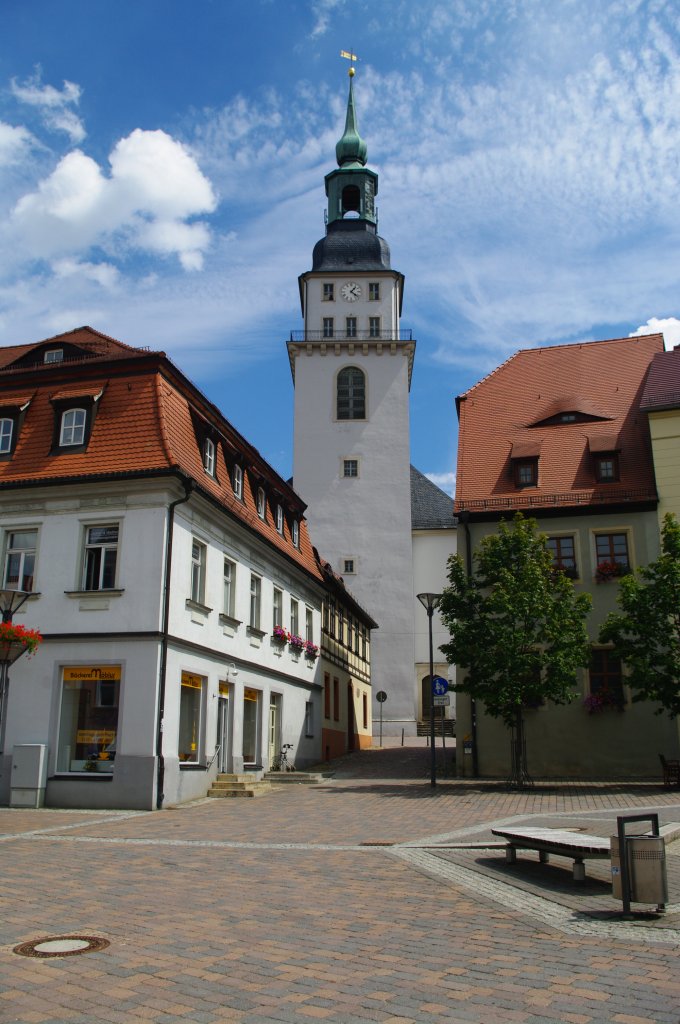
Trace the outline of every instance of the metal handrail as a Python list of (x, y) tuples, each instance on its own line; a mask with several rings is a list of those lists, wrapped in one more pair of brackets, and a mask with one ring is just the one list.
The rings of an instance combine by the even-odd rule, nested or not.
[(206, 771), (210, 769), (216, 758), (221, 748), (221, 745), (216, 745), (214, 752), (210, 759), (206, 765)]

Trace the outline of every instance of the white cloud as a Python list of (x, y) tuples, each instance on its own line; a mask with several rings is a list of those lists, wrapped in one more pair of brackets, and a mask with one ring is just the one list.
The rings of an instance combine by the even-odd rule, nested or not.
[(662, 333), (664, 336), (665, 348), (669, 351), (680, 344), (680, 319), (673, 317), (660, 319), (655, 317), (650, 317), (646, 323), (640, 326), (628, 336), (632, 337), (652, 333)]
[(32, 138), (30, 132), (22, 126), (13, 126), (0, 121), (0, 167), (20, 163), (24, 158), (31, 144)]
[(82, 122), (72, 108), (79, 104), (82, 89), (75, 83), (65, 80), (61, 91), (50, 85), (43, 85), (41, 79), (41, 70), (38, 66), (34, 75), (21, 84), (14, 77), (11, 81), (11, 94), (20, 102), (39, 109), (44, 125), (52, 130), (64, 132), (68, 135), (72, 143), (78, 144), (85, 138), (86, 132)]
[(22, 197), (12, 212), (12, 226), (16, 243), (30, 257), (40, 259), (85, 252), (97, 244), (117, 252), (129, 248), (166, 255), (176, 254), (185, 269), (199, 269), (210, 240), (209, 230), (204, 223), (186, 223), (187, 218), (213, 211), (217, 203), (211, 185), (188, 150), (164, 132), (136, 130), (119, 141), (110, 155), (111, 174), (107, 177), (96, 162), (78, 149), (65, 155), (51, 174), (39, 184), (37, 190)]
[(344, 0), (315, 0), (311, 5), (311, 11), (315, 20), (314, 25), (310, 34), (311, 38), (315, 39), (325, 34), (328, 30), (333, 12), (344, 4)]
[(80, 262), (76, 260), (66, 258), (52, 263), (52, 270), (59, 279), (75, 277), (96, 282), (104, 288), (110, 290), (114, 288), (120, 279), (120, 273), (116, 267), (108, 263), (103, 263)]
[(425, 473), (426, 477), (439, 488), (454, 497), (455, 490), (456, 474), (453, 472), (445, 473)]

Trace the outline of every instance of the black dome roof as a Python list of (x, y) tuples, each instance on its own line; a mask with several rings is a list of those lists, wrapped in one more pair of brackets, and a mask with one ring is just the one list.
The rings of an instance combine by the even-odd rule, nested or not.
[(317, 242), (313, 251), (313, 271), (332, 271), (352, 269), (359, 270), (390, 270), (390, 250), (387, 242), (376, 233), (375, 226), (364, 221), (348, 219), (331, 222), (326, 236)]

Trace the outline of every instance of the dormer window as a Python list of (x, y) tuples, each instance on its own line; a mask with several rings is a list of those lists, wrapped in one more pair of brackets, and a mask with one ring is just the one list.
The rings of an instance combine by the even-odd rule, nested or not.
[(62, 413), (59, 440), (59, 447), (79, 446), (85, 444), (85, 433), (87, 417), (87, 410), (84, 408), (72, 408)]
[(52, 395), (50, 399), (54, 409), (54, 419), (52, 449), (52, 454), (86, 450), (93, 428), (99, 403), (106, 386), (101, 384), (91, 385), (84, 384), (76, 386), (72, 385)]
[(203, 464), (205, 472), (209, 475), (214, 477), (215, 473), (215, 445), (212, 439), (208, 438), (207, 437), (204, 443), (203, 458)]
[(294, 546), (297, 547), (299, 546), (299, 524), (297, 520), (294, 520), (292, 526), (292, 541)]
[(12, 450), (12, 445), (14, 430), (14, 420), (11, 418), (2, 418), (0, 421), (0, 454), (9, 454)]
[(260, 519), (264, 521), (266, 517), (266, 499), (264, 489), (260, 486), (257, 491), (257, 513)]
[(276, 507), (276, 528), (279, 533), (283, 534), (284, 525), (284, 521), (283, 508), (279, 503)]
[(243, 491), (243, 475), (242, 468), (236, 463), (233, 468), (232, 477), (232, 483), (234, 495), (239, 499), (242, 499)]
[(610, 453), (608, 454), (598, 454), (595, 459), (595, 470), (598, 483), (606, 483), (617, 482), (619, 479), (619, 462), (617, 453)]
[(538, 480), (538, 458), (514, 459), (514, 476), (515, 486), (519, 488), (537, 486)]
[(44, 352), (44, 362), (45, 364), (62, 362), (64, 358), (64, 351), (61, 347), (57, 349), (49, 349)]

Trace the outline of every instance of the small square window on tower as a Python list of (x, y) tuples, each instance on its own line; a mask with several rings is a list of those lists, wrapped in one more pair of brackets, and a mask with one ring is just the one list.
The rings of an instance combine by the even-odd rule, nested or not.
[(343, 561), (343, 574), (346, 575), (355, 574), (355, 558), (345, 558)]
[(353, 478), (358, 477), (358, 459), (343, 459), (343, 476), (346, 478)]
[(334, 301), (334, 283), (323, 283), (323, 301)]

